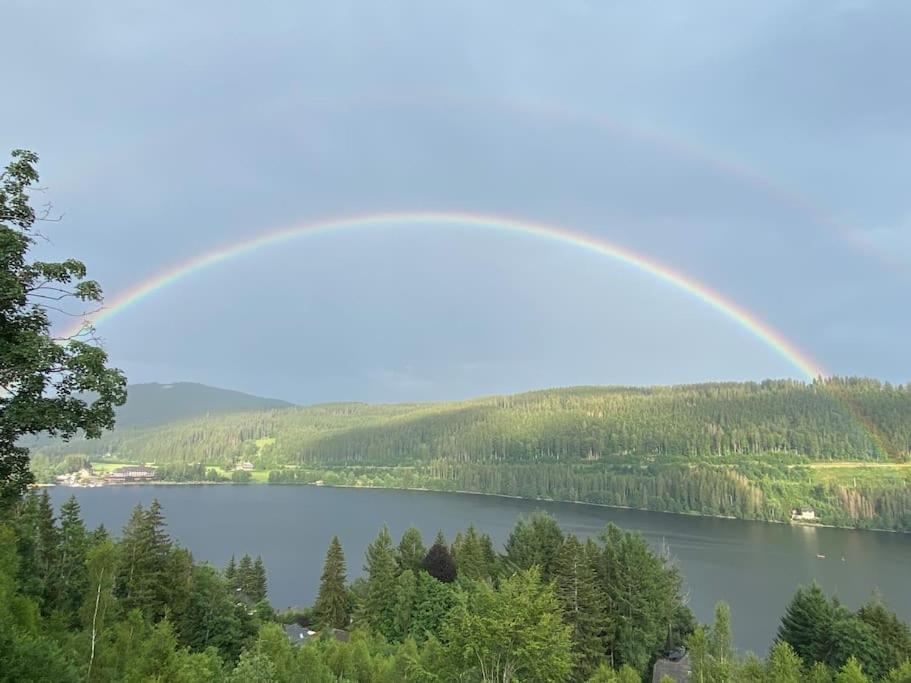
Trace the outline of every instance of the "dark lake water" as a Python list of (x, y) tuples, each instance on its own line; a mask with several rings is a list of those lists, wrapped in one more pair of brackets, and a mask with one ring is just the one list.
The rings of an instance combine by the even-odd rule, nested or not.
[(163, 506), (171, 536), (193, 551), (195, 557), (223, 567), (232, 554), (262, 554), (269, 575), (269, 598), (276, 608), (313, 603), (326, 549), (333, 534), (339, 535), (348, 561), (349, 580), (361, 572), (364, 550), (385, 521), (396, 540), (410, 524), (419, 528), (428, 544), (440, 528), (451, 542), (455, 533), (473, 523), (501, 545), (518, 517), (542, 508), (554, 516), (564, 529), (585, 537), (596, 534), (608, 522), (643, 533), (656, 547), (666, 543), (686, 577), (691, 608), (700, 620), (710, 622), (714, 603), (723, 599), (731, 605), (735, 641), (739, 648), (765, 653), (774, 635), (780, 617), (796, 586), (815, 580), (854, 609), (877, 588), (900, 616), (911, 621), (911, 535), (791, 526), (468, 495), (405, 491), (256, 485), (164, 486), (139, 485), (85, 489), (57, 488), (50, 490), (56, 506), (75, 493), (90, 528), (103, 522), (111, 531), (119, 532), (137, 501), (146, 505), (156, 497)]

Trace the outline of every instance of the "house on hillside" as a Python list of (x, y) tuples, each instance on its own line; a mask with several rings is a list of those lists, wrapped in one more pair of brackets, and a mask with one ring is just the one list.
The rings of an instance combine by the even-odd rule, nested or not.
[(817, 521), (818, 518), (814, 509), (810, 508), (794, 508), (791, 512), (791, 516), (792, 520), (803, 521)]
[[(300, 625), (294, 623), (284, 625), (283, 630), (293, 645), (301, 645), (307, 642), (310, 638), (322, 636), (320, 632), (316, 632)], [(348, 642), (350, 638), (349, 632), (341, 629), (331, 629), (329, 632), (335, 640), (342, 642)]]
[(155, 469), (150, 467), (135, 465), (129, 465), (114, 469), (105, 476), (105, 481), (109, 483), (143, 481), (148, 481), (154, 479), (155, 473)]
[(295, 623), (283, 625), (283, 630), (293, 645), (301, 645), (316, 634), (315, 632), (299, 625)]
[(253, 463), (245, 461), (236, 464), (234, 468), (235, 471), (243, 471), (248, 472), (253, 471), (254, 467)]
[(653, 669), (652, 682), (657, 683), (668, 678), (677, 683), (689, 683), (692, 671), (688, 655), (682, 649), (670, 653), (664, 658), (657, 660)]

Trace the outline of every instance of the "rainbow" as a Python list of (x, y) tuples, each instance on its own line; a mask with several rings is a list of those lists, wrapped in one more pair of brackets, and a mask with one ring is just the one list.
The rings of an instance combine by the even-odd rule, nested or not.
[(607, 257), (649, 275), (701, 301), (741, 327), (786, 360), (809, 380), (826, 375), (820, 364), (761, 319), (706, 285), (665, 265), (605, 240), (561, 227), (492, 215), (450, 212), (402, 212), (369, 214), (301, 224), (264, 233), (247, 240), (223, 246), (180, 263), (163, 271), (117, 295), (108, 305), (66, 330), (62, 336), (69, 338), (107, 321), (147, 299), (159, 291), (175, 284), (195, 273), (260, 249), (288, 242), (305, 236), (359, 229), (373, 229), (405, 225), (419, 226), (464, 227), (520, 235), (564, 244)]

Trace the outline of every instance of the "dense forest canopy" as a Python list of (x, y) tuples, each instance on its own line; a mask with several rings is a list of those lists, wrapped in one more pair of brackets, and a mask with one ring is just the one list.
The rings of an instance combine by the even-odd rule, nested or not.
[(493, 682), (640, 683), (672, 668), (672, 657), (700, 683), (862, 683), (911, 681), (911, 629), (876, 595), (854, 612), (816, 586), (799, 587), (782, 616), (776, 639), (765, 659), (734, 650), (731, 624), (747, 618), (718, 603), (712, 624), (697, 624), (687, 605), (682, 576), (671, 558), (652, 549), (641, 535), (608, 524), (597, 537), (582, 541), (541, 512), (518, 521), (502, 548), (495, 548), (488, 534), (472, 526), (448, 540), (441, 532), (427, 544), (417, 529), (409, 528), (397, 542), (384, 525), (365, 553), (362, 576), (350, 582), (344, 548), (336, 536), (329, 544), (314, 606), (277, 614), (268, 602), (268, 571), (263, 558), (242, 554), (222, 570), (198, 561), (169, 537), (164, 512), (156, 500), (148, 507), (137, 506), (117, 539), (104, 528), (86, 529), (75, 497), (54, 511), (46, 490), (29, 492), (0, 527), (0, 681), (103, 681), (389, 683)]

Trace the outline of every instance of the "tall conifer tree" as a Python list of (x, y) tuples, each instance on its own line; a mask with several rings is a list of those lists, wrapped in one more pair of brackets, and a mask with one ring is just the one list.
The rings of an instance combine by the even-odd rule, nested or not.
[(420, 531), (416, 528), (412, 526), (405, 531), (397, 548), (396, 558), (400, 572), (409, 569), (416, 572), (421, 568), (421, 564), (426, 553), (426, 549), (423, 543)]
[(252, 592), (251, 598), (258, 602), (267, 599), (268, 588), (267, 575), (261, 556), (257, 555), (252, 567), (250, 581)]
[(117, 591), (127, 609), (138, 608), (154, 620), (163, 616), (171, 601), (170, 591), (173, 568), (170, 563), (171, 543), (164, 529), (164, 522), (160, 504), (154, 499), (148, 511), (137, 505), (124, 529), (121, 544), (121, 562), (117, 578)]
[(778, 633), (778, 639), (788, 643), (799, 657), (809, 666), (815, 661), (830, 662), (831, 632), (835, 618), (835, 609), (818, 584), (814, 582), (809, 588), (801, 586), (795, 593), (782, 618)]
[(576, 657), (576, 670), (579, 677), (585, 679), (605, 658), (605, 649), (602, 635), (604, 623), (604, 610), (603, 599), (598, 589), (596, 570), (585, 548), (574, 534), (569, 534), (554, 561), (554, 582), (555, 592), (560, 604), (564, 622), (572, 628), (571, 636)]
[(346, 586), (346, 563), (342, 547), (337, 536), (334, 536), (328, 548), (321, 577), (318, 595), (315, 606), (316, 620), (324, 627), (344, 629), (348, 626), (349, 618), (349, 598)]
[(237, 566), (234, 554), (232, 554), (224, 573), (224, 577), (228, 584), (233, 589), (237, 589)]
[(542, 579), (546, 581), (550, 580), (555, 558), (563, 543), (563, 534), (553, 517), (543, 512), (536, 512), (528, 519), (520, 518), (505, 544), (506, 554), (506, 561), (512, 570), (523, 570), (536, 566), (540, 567)]
[(363, 608), (363, 615), (368, 624), (377, 631), (388, 636), (391, 631), (394, 614), (394, 606), (397, 569), (391, 536), (385, 524), (378, 536), (366, 549), (366, 562), (364, 568), (366, 575), (366, 593)]
[(488, 578), (490, 573), (482, 545), (480, 536), (474, 526), (470, 525), (464, 535), (459, 535), (458, 551), (455, 555), (456, 564), (459, 574), (475, 580), (484, 580)]
[(60, 508), (59, 561), (55, 577), (57, 584), (57, 608), (75, 619), (80, 602), (88, 586), (88, 576), (86, 566), (86, 556), (89, 546), (89, 538), (80, 515), (80, 507), (74, 495), (70, 497)]
[(236, 584), (239, 591), (249, 598), (253, 600), (253, 593), (255, 589), (253, 579), (253, 561), (250, 555), (245, 553), (241, 558), (238, 564), (236, 576)]

